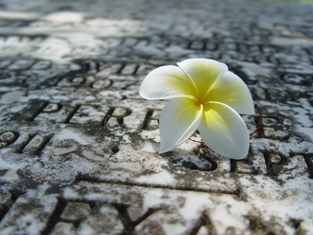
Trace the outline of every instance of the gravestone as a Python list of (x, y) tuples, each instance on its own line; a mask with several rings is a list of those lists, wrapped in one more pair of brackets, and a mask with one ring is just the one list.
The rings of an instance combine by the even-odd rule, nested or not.
[[(307, 3), (238, 0), (154, 1), (137, 0), (127, 1), (47, 1), (2, 0), (0, 15), (0, 235), (40, 234), (45, 235), (74, 234), (186, 234), (190, 235), (219, 234), (313, 234), (313, 120), (312, 116), (313, 96), (313, 26), (312, 22), (313, 4)], [(138, 95), (139, 86), (147, 74), (156, 67), (195, 57), (210, 58), (226, 63), (232, 71), (242, 78), (251, 91), (257, 111), (255, 115), (242, 115), (251, 134), (249, 155), (243, 160), (230, 160), (220, 156), (201, 143), (201, 137), (196, 133), (187, 141), (172, 151), (158, 155), (159, 141), (158, 117), (166, 101), (146, 101)]]

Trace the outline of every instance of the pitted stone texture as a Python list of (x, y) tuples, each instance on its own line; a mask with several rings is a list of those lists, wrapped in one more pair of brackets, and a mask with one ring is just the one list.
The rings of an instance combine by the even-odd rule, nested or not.
[[(313, 230), (312, 218), (313, 214), (313, 126), (312, 57), (313, 53), (312, 24), (313, 4), (241, 0), (151, 1), (140, 0), (124, 1), (77, 1), (73, 2), (4, 0), (0, 2), (0, 190), (0, 234), (176, 234), (311, 234)], [(211, 58), (227, 63), (229, 69), (239, 75), (249, 87), (256, 105), (256, 115), (243, 116), (251, 135), (248, 158), (238, 161), (223, 158), (204, 146), (197, 132), (187, 141), (173, 151), (161, 155), (157, 154), (160, 140), (157, 120), (166, 101), (146, 101), (137, 94), (142, 80), (153, 68), (195, 57)]]
[(40, 234), (44, 229), (48, 223), (50, 217), (57, 202), (57, 199), (52, 195), (37, 195), (42, 193), (42, 188), (37, 191), (30, 190), (25, 194), (18, 197), (10, 209), (2, 220), (0, 228), (1, 234)]

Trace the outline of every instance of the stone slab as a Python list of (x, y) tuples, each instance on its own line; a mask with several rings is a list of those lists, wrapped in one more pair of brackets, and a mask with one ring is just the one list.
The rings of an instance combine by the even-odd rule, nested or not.
[[(0, 6), (0, 235), (39, 234), (43, 235), (74, 234), (188, 234), (192, 235), (217, 234), (313, 234), (313, 228), (313, 92), (312, 88), (313, 72), (313, 27), (312, 22), (313, 4), (307, 3), (238, 0), (154, 1), (137, 0), (125, 1), (42, 1), (2, 0)], [(146, 101), (139, 96), (138, 89), (146, 74), (156, 67), (195, 57), (210, 58), (224, 62), (245, 81), (251, 92), (258, 111), (255, 115), (243, 115), (250, 133), (257, 131), (251, 136), (249, 156), (241, 161), (225, 159), (198, 142), (201, 137), (196, 133), (185, 143), (171, 152), (158, 155), (159, 141), (158, 118), (166, 101)]]

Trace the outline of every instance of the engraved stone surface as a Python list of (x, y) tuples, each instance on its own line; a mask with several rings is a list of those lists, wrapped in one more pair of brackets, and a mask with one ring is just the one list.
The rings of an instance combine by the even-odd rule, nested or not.
[[(45, 235), (76, 234), (84, 235), (103, 234), (169, 234), (173, 235), (234, 234), (313, 234), (313, 229), (313, 58), (313, 4), (308, 3), (238, 0), (188, 0), (157, 1), (139, 0), (93, 1), (13, 0), (0, 0), (0, 235), (38, 234)], [(157, 153), (160, 141), (158, 125), (158, 118), (166, 101), (148, 101), (141, 98), (137, 92), (146, 74), (156, 67), (195, 57), (211, 58), (226, 63), (232, 71), (240, 76), (250, 88), (258, 113), (243, 117), (251, 134), (249, 155), (243, 160), (229, 160), (218, 155), (202, 144), (197, 131), (188, 141), (172, 151), (161, 155)]]

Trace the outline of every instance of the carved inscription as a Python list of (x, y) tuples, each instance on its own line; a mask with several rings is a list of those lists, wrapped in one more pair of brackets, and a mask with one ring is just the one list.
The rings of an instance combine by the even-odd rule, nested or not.
[(308, 167), (309, 177), (309, 178), (313, 179), (313, 154), (304, 154), (303, 156)]
[[(143, 129), (152, 128), (152, 125), (155, 130), (157, 125), (152, 121), (158, 121), (158, 117), (155, 112), (152, 118), (153, 110), (145, 110), (146, 114), (143, 113), (141, 116), (145, 116), (145, 118), (139, 126), (135, 126), (128, 123), (125, 126), (125, 117), (132, 115), (132, 109), (127, 107), (109, 106), (105, 106), (97, 104), (80, 104), (74, 105), (49, 102), (41, 102), (39, 101), (32, 105), (31, 109), (34, 113), (28, 114), (24, 118), (28, 121), (36, 121), (42, 119), (60, 123), (69, 124), (81, 125), (100, 126), (104, 126), (108, 125), (111, 126), (118, 125), (125, 128), (139, 128), (140, 125)], [(22, 115), (18, 115), (19, 120)]]
[(19, 133), (15, 131), (2, 131), (4, 132), (0, 132), (0, 148), (3, 148), (8, 146), (16, 141), (19, 136)]
[[(13, 153), (18, 153), (26, 153), (25, 152), (31, 155), (40, 155), (40, 154), (43, 149), (51, 139), (53, 135), (54, 134), (42, 135), (36, 133), (30, 134), (20, 134), (19, 132), (15, 131), (14, 132), (10, 131), (4, 131), (0, 133), (0, 138), (1, 136), (0, 142), (1, 148), (10, 147), (13, 143), (14, 145)], [(6, 137), (11, 137), (9, 138), (4, 138)]]
[[(76, 126), (108, 128), (119, 128), (123, 130), (134, 131), (142, 130), (147, 131), (153, 131), (158, 129), (158, 121), (160, 114), (160, 109), (145, 108), (143, 109), (135, 109), (129, 108), (130, 104), (137, 105), (136, 100), (126, 99), (126, 106), (104, 105), (99, 103), (71, 104), (71, 103), (47, 101), (33, 101), (29, 107), (25, 108), (26, 111), (16, 117), (19, 120), (25, 120), (30, 123), (38, 123), (42, 121), (49, 121), (52, 123)], [(212, 153), (207, 151), (206, 148), (194, 148), (192, 156), (173, 158), (170, 159), (171, 164), (177, 167), (182, 167), (189, 170), (210, 171), (220, 172), (225, 171), (237, 174), (248, 174), (255, 175), (264, 174), (275, 177), (281, 175), (284, 169), (288, 169), (290, 154), (285, 155), (278, 152), (266, 151), (261, 152), (258, 156), (254, 156), (254, 151), (250, 151), (248, 158), (240, 161), (230, 160), (228, 166), (221, 161), (217, 161), (212, 157)], [(46, 133), (34, 132), (26, 133), (17, 131), (3, 130), (0, 134), (0, 148), (5, 148), (10, 147), (14, 153), (25, 153), (36, 156), (39, 156), (47, 144), (49, 144), (54, 135), (53, 131)], [(262, 118), (262, 129), (258, 130), (260, 136), (271, 138), (265, 133), (271, 128), (277, 128), (282, 126), (282, 121), (289, 126), (289, 120), (267, 115)], [(306, 154), (304, 157), (308, 171), (311, 172), (311, 160)], [(112, 143), (114, 146), (110, 148), (109, 152), (117, 153), (120, 148), (116, 143)], [(260, 116), (247, 120), (247, 124), (255, 122), (259, 126)], [(311, 173), (309, 173), (309, 178), (312, 178)]]

